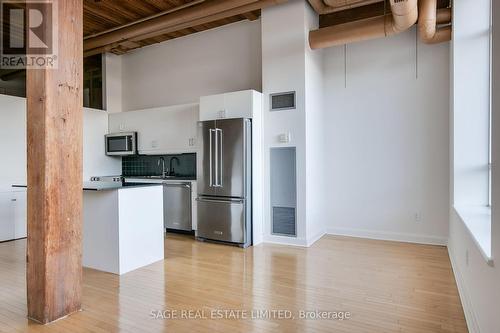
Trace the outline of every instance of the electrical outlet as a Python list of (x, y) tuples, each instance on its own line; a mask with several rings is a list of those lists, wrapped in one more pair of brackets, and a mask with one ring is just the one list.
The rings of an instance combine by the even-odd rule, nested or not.
[(422, 216), (421, 212), (415, 212), (414, 217), (414, 221), (417, 222), (421, 222), (422, 218)]
[(158, 141), (156, 140), (152, 140), (151, 143), (151, 148), (157, 148), (158, 146)]

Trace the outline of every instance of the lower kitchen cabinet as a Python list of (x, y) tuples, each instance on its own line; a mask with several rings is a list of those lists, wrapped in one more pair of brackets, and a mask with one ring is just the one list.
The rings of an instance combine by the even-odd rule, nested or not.
[(0, 192), (0, 241), (5, 241), (27, 237), (27, 208), (26, 191), (7, 191), (5, 192)]
[[(130, 183), (163, 184), (172, 184), (185, 183), (189, 182), (191, 185), (191, 202), (189, 206), (191, 207), (191, 224), (190, 228), (179, 228), (175, 225), (169, 226), (165, 222), (165, 227), (168, 228), (189, 231), (196, 231), (198, 227), (197, 224), (197, 207), (198, 203), (197, 199), (198, 193), (197, 188), (197, 184), (196, 180), (162, 180), (156, 179), (134, 178), (132, 177), (125, 180)], [(175, 196), (169, 195), (171, 190), (166, 190), (168, 191), (164, 191), (164, 207), (167, 207), (166, 212), (164, 209), (164, 216), (169, 212), (169, 207), (173, 208), (180, 205), (180, 203), (176, 201)], [(174, 216), (175, 214), (180, 220), (188, 213), (184, 212), (175, 212)]]
[(6, 192), (1, 192), (0, 195), (0, 241), (5, 241), (9, 240), (14, 239), (15, 232), (14, 213), (14, 207), (12, 193)]
[(27, 191), (19, 191), (14, 193), (14, 218), (15, 229), (14, 239), (18, 239), (27, 237)]

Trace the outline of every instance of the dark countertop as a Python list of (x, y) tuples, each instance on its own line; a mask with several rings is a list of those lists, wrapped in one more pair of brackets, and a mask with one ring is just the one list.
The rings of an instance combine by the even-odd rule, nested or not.
[[(125, 184), (117, 182), (105, 182), (94, 181), (90, 182), (83, 182), (83, 191), (103, 191), (116, 190), (134, 188), (143, 187), (156, 186), (160, 186), (163, 184), (145, 183), (125, 183)], [(17, 188), (27, 188), (27, 185), (19, 185), (15, 184), (17, 185), (12, 185), (12, 187)]]
[(123, 178), (127, 179), (131, 179), (150, 180), (157, 180), (170, 181), (168, 180), (177, 181), (195, 181), (197, 177), (189, 176), (171, 176), (164, 178), (163, 178), (159, 176), (126, 176)]

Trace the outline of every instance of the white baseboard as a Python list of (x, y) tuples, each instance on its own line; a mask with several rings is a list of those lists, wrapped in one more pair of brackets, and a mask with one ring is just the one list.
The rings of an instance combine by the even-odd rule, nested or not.
[(382, 240), (405, 242), (412, 243), (434, 245), (438, 245), (447, 246), (447, 238), (434, 236), (413, 234), (401, 233), (388, 232), (369, 230), (360, 229), (338, 228), (328, 228), (326, 233), (328, 234), (344, 236)]
[(325, 230), (322, 230), (315, 235), (314, 236), (307, 239), (307, 245), (308, 247), (312, 246), (315, 242), (322, 238), (326, 233)]
[(473, 309), (471, 301), (465, 284), (463, 281), (462, 275), (460, 271), (454, 256), (448, 246), (448, 252), (453, 271), (458, 289), (461, 302), (469, 332), (472, 333), (480, 333), (480, 329), (478, 323), (477, 318)]
[(363, 238), (381, 240), (395, 241), (422, 244), (447, 246), (447, 238), (434, 236), (413, 234), (386, 232), (359, 229), (337, 228), (329, 228), (324, 231), (319, 232), (314, 236), (307, 239), (273, 235), (265, 236), (264, 239), (264, 243), (278, 244), (305, 247), (310, 247), (317, 241), (322, 238), (325, 234)]
[(277, 244), (292, 246), (307, 247), (311, 246), (327, 233), (323, 230), (312, 237), (308, 238), (299, 238), (282, 236), (274, 235), (264, 236), (264, 243)]
[(295, 246), (304, 247), (308, 247), (306, 238), (300, 238), (283, 236), (273, 235), (266, 235), (268, 236), (264, 236), (264, 243), (276, 244), (283, 245)]

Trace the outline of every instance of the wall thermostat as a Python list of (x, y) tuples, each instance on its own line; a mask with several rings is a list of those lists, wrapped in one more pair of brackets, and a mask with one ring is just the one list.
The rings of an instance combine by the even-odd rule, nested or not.
[(289, 143), (291, 140), (291, 135), (288, 131), (288, 133), (285, 133), (279, 134), (278, 139), (279, 142), (282, 143)]

